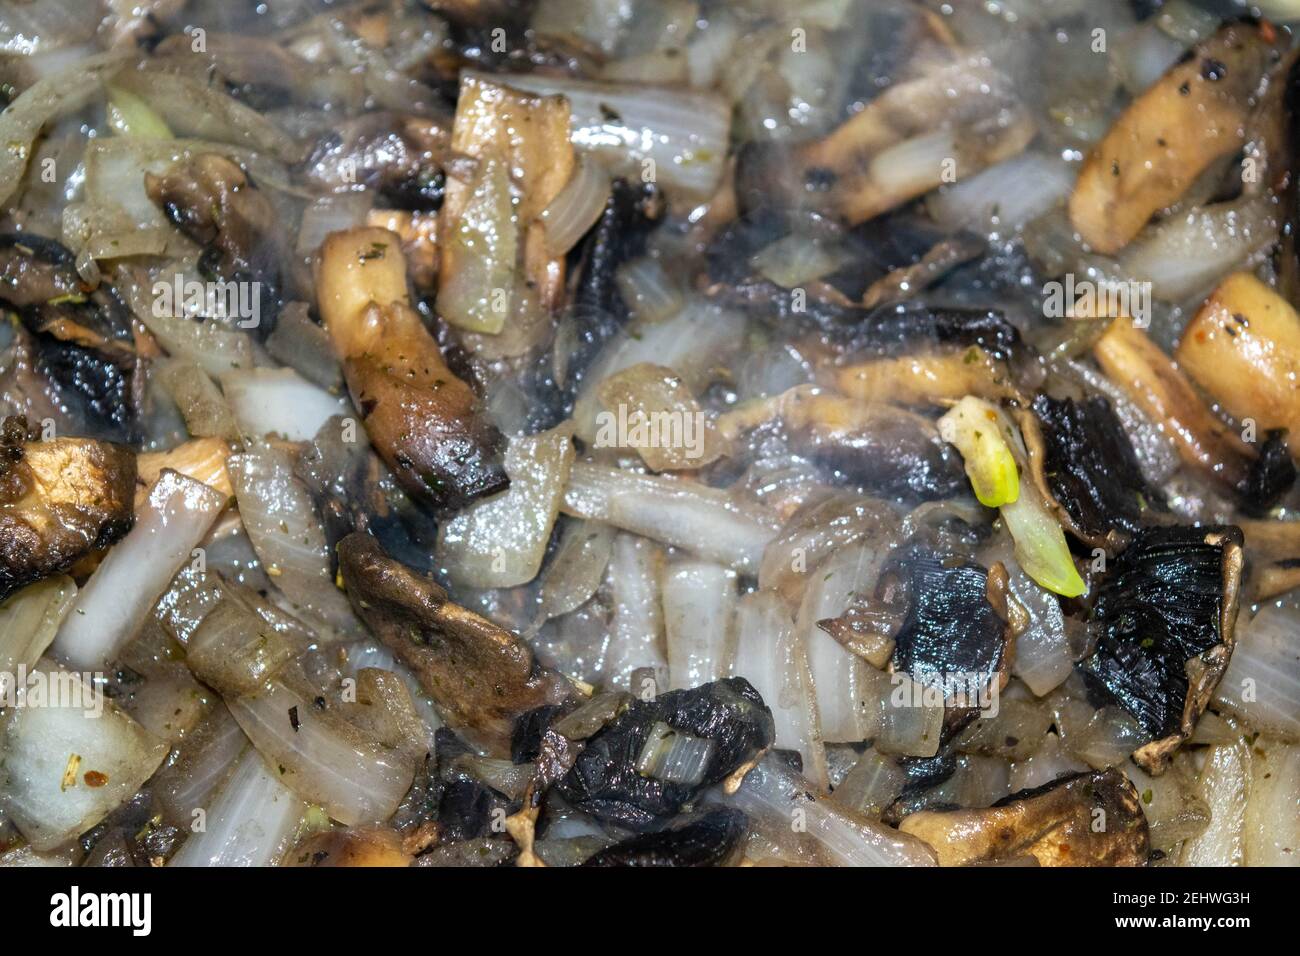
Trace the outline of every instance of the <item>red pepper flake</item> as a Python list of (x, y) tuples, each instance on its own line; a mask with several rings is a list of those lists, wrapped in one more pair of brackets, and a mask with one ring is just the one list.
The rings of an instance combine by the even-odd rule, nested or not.
[(109, 780), (108, 775), (98, 771), (91, 770), (86, 772), (83, 779), (87, 785), (92, 788), (97, 788), (105, 786)]

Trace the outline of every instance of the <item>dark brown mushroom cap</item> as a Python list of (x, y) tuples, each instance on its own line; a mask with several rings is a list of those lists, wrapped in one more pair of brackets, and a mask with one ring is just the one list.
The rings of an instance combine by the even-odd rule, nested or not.
[(8, 419), (0, 443), (3, 459), (0, 463), (0, 600), (27, 584), (67, 570), (85, 555), (112, 544), (130, 529), (134, 515), (133, 497), (137, 470), (135, 454), (125, 446), (88, 439), (58, 438), (45, 441), (24, 441), (25, 424), (17, 425), (22, 419)]
[(1140, 866), (1146, 863), (1150, 849), (1148, 827), (1136, 788), (1119, 769), (1112, 768), (1102, 772), (1079, 774), (1011, 795), (986, 809), (926, 810), (904, 817), (898, 829), (923, 839), (935, 849), (941, 866), (959, 866), (1033, 857), (1041, 866)]
[(357, 532), (345, 537), (337, 547), (340, 572), (355, 609), (374, 633), (413, 671), (449, 724), (508, 750), (511, 730), (517, 716), (539, 706), (564, 702), (575, 695), (566, 678), (537, 664), (529, 647), (506, 629), (450, 601), (443, 588), (386, 555), (372, 536)]

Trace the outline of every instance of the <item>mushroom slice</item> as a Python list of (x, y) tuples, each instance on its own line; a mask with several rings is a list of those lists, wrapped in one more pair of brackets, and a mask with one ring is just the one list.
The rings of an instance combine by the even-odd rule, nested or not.
[(1033, 399), (1033, 415), (1023, 411), (1015, 416), (1026, 445), (1031, 476), (1049, 506), (1067, 530), (1089, 545), (1119, 551), (1140, 528), (1146, 503), (1155, 499), (1143, 476), (1132, 445), (1108, 399), (1099, 395), (1077, 402), (1069, 398), (1057, 400), (1043, 394)]
[(1159, 347), (1129, 321), (1115, 321), (1094, 347), (1094, 354), (1105, 375), (1124, 391), (1135, 404), (1169, 434), (1184, 461), (1233, 488), (1242, 486), (1248, 477), (1253, 456), (1250, 449), (1239, 437), (1211, 412), (1182, 371)]
[(130, 529), (133, 519), (133, 495), (136, 476), (136, 456), (125, 446), (87, 439), (69, 438), (28, 441), (25, 418), (7, 418), (0, 430), (0, 600), (32, 581), (70, 569), (81, 557), (112, 544)]
[(898, 830), (923, 839), (934, 848), (941, 866), (984, 864), (1033, 857), (1040, 866), (1140, 866), (1146, 863), (1150, 847), (1148, 828), (1136, 788), (1119, 769), (1112, 768), (1102, 772), (1078, 774), (1008, 796), (986, 809), (924, 810), (903, 818)]
[(1300, 317), (1293, 306), (1250, 273), (1240, 272), (1227, 276), (1209, 296), (1186, 329), (1174, 355), (1182, 369), (1235, 419), (1253, 421), (1261, 434), (1273, 429), (1287, 429), (1292, 435), (1300, 435)]
[(509, 631), (450, 601), (444, 589), (384, 554), (376, 540), (357, 531), (338, 544), (339, 569), (354, 607), (373, 632), (412, 670), (451, 726), (471, 732), (506, 751), (516, 717), (536, 707), (568, 701), (575, 695), (572, 687), (562, 676), (537, 664), (529, 647)]
[(724, 865), (734, 857), (748, 830), (748, 817), (738, 809), (716, 808), (685, 824), (655, 833), (639, 834), (598, 852), (581, 865), (587, 867), (695, 867)]
[(257, 315), (239, 315), (241, 322), (256, 320), (263, 335), (270, 332), (270, 322), (262, 324), (260, 319), (273, 317), (279, 288), (283, 230), (277, 213), (265, 195), (255, 188), (241, 168), (226, 157), (213, 153), (202, 153), (180, 161), (161, 175), (145, 173), (145, 189), (148, 196), (186, 236), (205, 246), (203, 258), (221, 278), (230, 282), (258, 283)]
[(506, 489), (508, 481), (501, 459), (505, 439), (481, 414), (473, 390), (449, 370), (433, 337), (408, 302), (405, 261), (398, 236), (384, 229), (357, 228), (331, 234), (322, 245), (318, 277), (320, 311), (333, 348), (342, 362), (352, 401), (361, 411), (373, 445), (408, 493), (440, 507), (461, 507), (476, 498)]
[(1214, 161), (1241, 148), (1252, 103), (1266, 71), (1277, 59), (1283, 34), (1266, 23), (1242, 21), (1226, 25), (1192, 51), (1128, 107), (1084, 163), (1069, 202), (1070, 222), (1095, 251), (1111, 255), (1129, 243), (1155, 213), (1173, 204)]
[(1135, 750), (1132, 759), (1151, 774), (1163, 773), (1180, 744), (1190, 736), (1229, 663), (1234, 645), (1243, 557), (1241, 529), (1230, 527), (1162, 527), (1143, 530), (1116, 560), (1100, 586), (1091, 613), (1091, 625), (1098, 631), (1096, 651), (1078, 665), (1092, 686), (1101, 688), (1127, 710), (1154, 740)]
[[(1035, 123), (1015, 94), (1010, 78), (981, 56), (971, 56), (934, 70), (926, 76), (896, 84), (824, 138), (800, 147), (793, 157), (793, 169), (772, 170), (775, 182), (788, 182), (792, 174), (802, 196), (811, 191), (826, 211), (837, 214), (851, 225), (862, 223), (942, 184), (954, 175), (963, 178), (1021, 152), (1035, 136)], [(786, 161), (773, 153), (768, 161), (785, 166)]]
[(881, 494), (920, 500), (949, 498), (965, 487), (965, 481), (958, 458), (940, 438), (933, 422), (918, 413), (889, 404), (848, 398), (804, 384), (722, 415), (718, 423), (726, 438), (735, 438), (740, 432), (778, 418), (790, 432), (791, 447), (821, 465), (833, 469)]

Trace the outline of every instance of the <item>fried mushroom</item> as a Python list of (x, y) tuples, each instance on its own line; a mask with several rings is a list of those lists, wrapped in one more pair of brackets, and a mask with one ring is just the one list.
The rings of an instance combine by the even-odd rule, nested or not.
[(370, 628), (415, 674), (449, 724), (472, 734), (508, 754), (514, 721), (522, 714), (541, 705), (563, 703), (575, 696), (573, 688), (564, 677), (536, 663), (528, 646), (509, 631), (452, 602), (441, 587), (384, 554), (376, 540), (359, 531), (346, 537), (338, 545), (339, 570), (354, 608)]
[(475, 392), (449, 369), (435, 340), (409, 303), (405, 264), (398, 235), (382, 229), (358, 228), (331, 234), (322, 245), (318, 274), (319, 308), (335, 352), (342, 362), (349, 390), (375, 448), (408, 493), (438, 507), (460, 508), (474, 499), (504, 490), (509, 483), (502, 461), (504, 438), (481, 413)]
[(132, 527), (136, 456), (124, 446), (89, 439), (57, 438), (46, 441), (28, 439), (26, 420), (20, 417), (7, 418), (0, 428), (0, 600), (29, 583), (70, 569), (79, 559), (118, 540)]
[(1114, 768), (1101, 772), (1078, 774), (1051, 782), (1044, 786), (1010, 795), (987, 809), (925, 810), (904, 817), (898, 829), (922, 839), (935, 849), (941, 867), (1003, 862), (1031, 857), (1041, 866), (1140, 866), (1146, 864), (1150, 845), (1148, 829), (1136, 789), (1120, 770)]

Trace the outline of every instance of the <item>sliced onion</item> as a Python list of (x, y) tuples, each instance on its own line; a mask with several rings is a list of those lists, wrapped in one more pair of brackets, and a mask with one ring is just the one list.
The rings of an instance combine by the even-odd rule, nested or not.
[[(563, 95), (570, 101), (573, 146), (605, 161), (613, 171), (641, 180), (646, 160), (653, 161), (657, 182), (690, 198), (707, 199), (718, 187), (728, 152), (731, 112), (728, 102), (718, 95), (681, 89), (593, 82), (528, 73), (500, 78), (505, 85), (540, 95)], [(492, 77), (481, 76), (486, 82), (496, 82)]]
[(644, 475), (596, 464), (574, 463), (562, 507), (566, 514), (600, 521), (691, 552), (699, 556), (751, 574), (756, 574), (764, 549), (776, 533), (776, 518), (760, 507), (735, 501), (726, 492), (696, 483), (660, 476)]
[(303, 799), (322, 806), (332, 818), (347, 825), (377, 822), (390, 818), (412, 784), (415, 765), (400, 751), (384, 747), (339, 715), (331, 705), (322, 710), (315, 702), (319, 694), (307, 681), (292, 673), (289, 667), (266, 689), (252, 696), (227, 699), (227, 706), (258, 752), (280, 772), (279, 779)]
[(711, 89), (727, 74), (736, 44), (742, 36), (741, 24), (724, 8), (710, 9), (706, 25), (694, 32), (689, 40), (686, 53), (688, 77), (691, 86), (698, 89)]
[(901, 794), (907, 781), (906, 773), (895, 759), (883, 755), (873, 748), (862, 754), (832, 794), (833, 801), (851, 810), (873, 816), (878, 815)]
[(244, 436), (252, 439), (277, 434), (290, 441), (311, 441), (331, 416), (351, 414), (351, 407), (346, 400), (328, 393), (307, 381), (291, 369), (249, 368), (227, 371), (220, 375), (222, 390)]
[(368, 191), (331, 194), (317, 198), (304, 209), (294, 248), (299, 256), (309, 257), (315, 255), (324, 239), (331, 233), (365, 225), (372, 203), (371, 195)]
[(129, 91), (110, 85), (108, 89), (108, 107), (106, 113), (106, 121), (113, 132), (120, 136), (132, 136), (150, 139), (164, 139), (172, 137), (171, 130), (159, 115), (152, 110), (144, 100)]
[(826, 789), (829, 783), (825, 751), (821, 739), (820, 724), (806, 647), (801, 633), (796, 630), (789, 607), (774, 591), (762, 590), (743, 595), (737, 605), (735, 624), (737, 646), (734, 673), (750, 682), (773, 713), (776, 747), (798, 751), (802, 759), (804, 774), (819, 789)]
[(843, 548), (826, 561), (807, 572), (808, 583), (797, 615), (796, 626), (807, 649), (823, 737), (826, 742), (856, 742), (873, 737), (881, 727), (882, 704), (888, 692), (888, 678), (873, 669), (818, 626), (817, 622), (842, 615), (857, 593), (867, 593), (875, 584), (884, 552), (873, 545), (865, 546), (855, 545)]
[(532, 17), (531, 26), (539, 34), (560, 38), (576, 37), (607, 55), (614, 54), (625, 36), (633, 17), (634, 7), (623, 0), (540, 0)]
[(233, 765), (248, 746), (248, 741), (224, 704), (218, 701), (205, 717), (175, 748), (174, 756), (151, 782), (167, 823), (182, 829), (190, 830), (196, 819), (193, 811), (211, 805), (211, 796), (229, 776)]
[[(769, 755), (747, 774), (736, 794), (725, 801), (745, 812), (750, 817), (751, 826), (775, 850), (777, 860), (824, 866), (935, 866), (934, 853), (924, 842), (867, 817), (842, 808), (829, 799), (817, 796), (807, 780), (784, 765), (777, 756)], [(803, 825), (796, 827), (791, 822), (797, 819)]]
[(696, 737), (674, 729), (660, 720), (651, 727), (635, 765), (638, 773), (669, 783), (695, 786), (703, 780), (707, 767), (717, 745), (712, 739)]
[(559, 545), (541, 580), (538, 615), (534, 626), (538, 626), (546, 620), (573, 611), (591, 599), (603, 579), (609, 562), (614, 536), (613, 530), (600, 522), (572, 519), (565, 524)]
[[(216, 696), (213, 692), (198, 682), (183, 662), (170, 660), (157, 662), (151, 660), (143, 681), (121, 702), (124, 710), (152, 735), (171, 744), (185, 737), (200, 721)], [(143, 638), (135, 647), (145, 643)]]
[(9, 683), (15, 681), (19, 668), (32, 669), (51, 644), (77, 593), (74, 581), (65, 575), (55, 575), (42, 581), (29, 585), (11, 596), (0, 605), (0, 700), (7, 699)]
[[(444, 264), (438, 296), (438, 314), (448, 322), (467, 331), (496, 335), (501, 333), (515, 310), (516, 273), (521, 227), (512, 196), (509, 170), (503, 158), (489, 154), (481, 160), (459, 218), (453, 227), (445, 229), (446, 241), (441, 246)], [(457, 266), (449, 271), (445, 263), (452, 258)]]
[(1172, 302), (1181, 302), (1205, 293), (1222, 278), (1263, 254), (1277, 240), (1278, 226), (1272, 197), (1260, 196), (1206, 206), (1162, 221), (1149, 229), (1123, 252), (1119, 266), (1124, 275), (1151, 283), (1151, 292), (1155, 297)]
[(0, 113), (0, 142), (5, 146), (0, 152), (0, 203), (7, 202), (19, 187), (35, 142), (46, 124), (77, 109), (101, 93), (104, 80), (119, 71), (134, 51), (117, 50), (85, 58), (62, 71), (38, 81), (24, 91)]
[(669, 275), (659, 260), (648, 256), (644, 256), (624, 262), (616, 272), (616, 280), (621, 296), (632, 314), (638, 319), (645, 322), (658, 322), (671, 317), (681, 310), (684, 300), (680, 287)]
[(195, 437), (218, 437), (233, 441), (239, 437), (239, 431), (225, 398), (207, 373), (195, 363), (179, 359), (162, 362), (158, 367), (159, 378), (178, 406), (185, 420), (187, 430)]
[(1242, 742), (1234, 745), (1209, 748), (1207, 760), (1198, 780), (1198, 794), (1210, 809), (1210, 821), (1201, 834), (1185, 842), (1180, 863), (1184, 866), (1239, 866), (1245, 863), (1245, 821), (1252, 771), (1252, 755), (1247, 745)]
[(365, 731), (382, 745), (401, 751), (418, 764), (432, 751), (432, 744), (426, 723), (417, 711), (407, 684), (397, 671), (376, 667), (364, 667), (356, 671), (356, 706), (348, 714), (353, 724)]
[(600, 409), (596, 388), (604, 378), (643, 362), (672, 368), (695, 394), (701, 393), (707, 384), (710, 371), (743, 346), (746, 323), (741, 314), (692, 299), (673, 317), (664, 321), (634, 324), (625, 335), (610, 343), (590, 368), (576, 402), (573, 415), (578, 437), (589, 444), (596, 440), (596, 416)]
[[(663, 550), (658, 544), (633, 534), (620, 533), (613, 539), (607, 570), (607, 580), (613, 604), (613, 615), (608, 630), (608, 646), (603, 667), (607, 684), (628, 689), (639, 696), (652, 697), (668, 684), (668, 665), (665, 647), (665, 629), (661, 589), (665, 559)], [(640, 686), (633, 683), (634, 673), (648, 669), (653, 686)]]
[(203, 815), (203, 830), (191, 834), (169, 862), (171, 866), (245, 867), (274, 865), (288, 848), (300, 825), (307, 808), (303, 801), (284, 785), (255, 749), (247, 748), (239, 759), (233, 772)]
[[(895, 673), (888, 679), (890, 690), (881, 703), (881, 726), (873, 744), (880, 753), (932, 758), (938, 751), (943, 724), (944, 704), (941, 691), (916, 682), (904, 673)], [(883, 685), (877, 676), (868, 671), (877, 684)]]
[(1296, 866), (1300, 847), (1300, 773), (1300, 746), (1283, 744), (1272, 740), (1256, 740), (1252, 762), (1252, 777), (1244, 824), (1244, 848), (1245, 864), (1252, 866)]
[(286, 304), (277, 317), (275, 328), (267, 338), (266, 347), (272, 357), (295, 370), (310, 382), (330, 392), (337, 392), (342, 384), (342, 374), (339, 362), (332, 349), (328, 335), (322, 326), (311, 320), (307, 303), (298, 301)]
[(480, 588), (511, 587), (527, 583), (537, 576), (557, 517), (575, 453), (570, 428), (566, 425), (540, 434), (513, 439), (504, 459), (511, 486), (499, 495), (473, 504), (440, 527), (438, 554), (454, 581)]
[(663, 580), (663, 601), (669, 671), (669, 689), (690, 689), (729, 675), (734, 654), (732, 623), (736, 599), (736, 574), (721, 565), (697, 561), (681, 561), (670, 566)]
[(1172, 770), (1157, 777), (1149, 776), (1132, 762), (1122, 765), (1138, 793), (1148, 825), (1152, 849), (1171, 855), (1180, 849), (1182, 843), (1203, 833), (1210, 819), (1210, 809), (1196, 792), (1195, 781), (1184, 766), (1176, 765)]
[(1071, 674), (1074, 662), (1064, 614), (1057, 596), (1039, 585), (1023, 572), (1015, 558), (1008, 535), (999, 535), (996, 544), (982, 555), (981, 563), (990, 566), (995, 562), (1001, 562), (1006, 570), (1008, 591), (1025, 612), (1026, 622), (1024, 629), (1016, 635), (1012, 672), (1038, 697), (1044, 696), (1064, 682)]
[(259, 558), (275, 585), (292, 602), (315, 619), (345, 632), (358, 626), (349, 603), (331, 575), (329, 553), (322, 523), (305, 486), (293, 475), (293, 462), (287, 450), (266, 444), (253, 445), (248, 452), (230, 457), (228, 467), (244, 527)]
[(1068, 167), (1058, 159), (1035, 153), (1027, 153), (995, 165), (953, 185), (942, 188), (927, 199), (927, 207), (933, 219), (949, 229), (972, 228), (980, 232), (996, 231), (1012, 235), (1027, 223), (1054, 208), (1064, 200), (1074, 185), (1074, 175)]
[(752, 258), (752, 265), (762, 275), (783, 288), (791, 289), (812, 283), (836, 272), (851, 261), (845, 249), (833, 247), (801, 234), (792, 234), (781, 238), (763, 248)]
[(227, 501), (226, 497), (204, 484), (166, 469), (154, 485), (143, 508), (138, 511), (134, 527), (104, 558), (78, 595), (51, 648), (53, 654), (77, 668), (98, 669), (112, 662), (135, 633), (180, 567), (191, 559), (193, 549), (200, 543)]
[(34, 688), (29, 677), (27, 704), (13, 708), (0, 736), (4, 756), (0, 784), (4, 812), (37, 851), (49, 850), (87, 831), (134, 794), (156, 770), (168, 752), (167, 744), (157, 739), (76, 675), (44, 667), (35, 673), (52, 692), (39, 706), (31, 696)]
[(572, 249), (599, 219), (611, 194), (611, 181), (608, 173), (598, 161), (588, 155), (578, 158), (576, 167), (568, 183), (542, 213), (540, 219), (546, 229), (546, 252), (552, 258), (565, 255)]
[(275, 631), (256, 614), (229, 595), (207, 614), (192, 635), (187, 646), (186, 661), (198, 677), (224, 695), (239, 695), (251, 693), (263, 686), (281, 667), (306, 650), (289, 636)]
[(1042, 786), (1062, 777), (1087, 770), (1088, 766), (1065, 751), (1056, 733), (1047, 733), (1035, 754), (1027, 759), (1012, 764), (1009, 787), (1012, 792)]
[(1095, 769), (1105, 769), (1122, 764), (1132, 752), (1150, 740), (1131, 716), (1115, 705), (1109, 705), (1098, 710), (1082, 733), (1071, 737), (1067, 744), (1070, 751)]
[(120, 72), (116, 79), (118, 85), (142, 98), (170, 128), (184, 135), (221, 142), (265, 153), (282, 161), (292, 163), (301, 158), (302, 148), (263, 115), (201, 79), (176, 73), (162, 74), (141, 69)]
[(1228, 667), (1216, 690), (1216, 703), (1246, 721), (1252, 728), (1292, 740), (1300, 740), (1300, 617), (1293, 611), (1267, 606), (1249, 623), (1242, 621), (1238, 626), (1241, 630)]
[(710, 464), (728, 450), (714, 419), (705, 416), (691, 391), (671, 369), (648, 363), (639, 363), (602, 380), (595, 390), (605, 410), (598, 418), (595, 447), (635, 451), (653, 471), (696, 470)]

